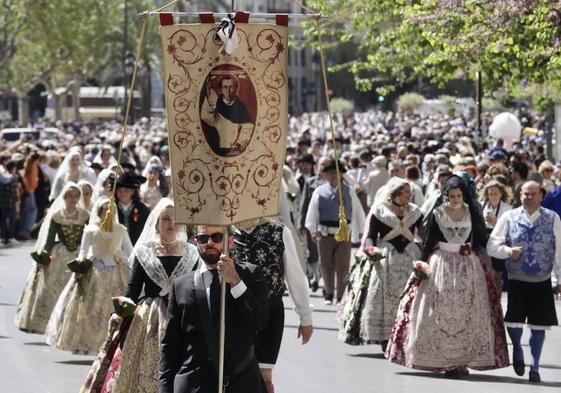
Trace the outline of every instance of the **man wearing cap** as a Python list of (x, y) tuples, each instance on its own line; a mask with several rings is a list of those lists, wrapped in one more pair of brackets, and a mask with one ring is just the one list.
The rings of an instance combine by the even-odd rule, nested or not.
[[(345, 214), (351, 230), (351, 240), (356, 243), (360, 238), (360, 232), (364, 226), (365, 218), (364, 212), (355, 191), (347, 184), (343, 182), (342, 177), (337, 174), (337, 164), (334, 158), (329, 158), (323, 167), (322, 173), (326, 182), (318, 187), (312, 194), (306, 217), (305, 224), (313, 239), (318, 244), (322, 276), (325, 284), (324, 291), (325, 305), (333, 304), (335, 289), (337, 293), (337, 304), (342, 298), (345, 286), (344, 281), (349, 269), (351, 246), (351, 241), (336, 242), (334, 236), (339, 227), (339, 210), (340, 204), (338, 184), (341, 183)], [(341, 175), (346, 172), (344, 165), (340, 162), (338, 166)]]
[(299, 163), (300, 163), (298, 171), (296, 175), (296, 180), (299, 185), (301, 194), (303, 190), (306, 180), (313, 176), (314, 176), (314, 169), (315, 161), (313, 155), (308, 153), (300, 156), (299, 159)]
[(386, 166), (387, 161), (385, 156), (379, 155), (374, 158), (372, 162), (374, 167), (374, 169), (369, 173), (367, 182), (368, 198), (368, 206), (371, 206), (375, 198), (376, 194), (381, 187), (386, 184), (390, 177), (388, 172)]
[[(452, 171), (449, 166), (444, 164), (438, 165), (436, 170), (435, 175), (431, 183), (429, 184), (425, 193), (425, 197), (426, 199), (425, 204), (430, 201), (435, 201), (438, 197), (443, 186), (451, 175), (452, 175)], [(432, 209), (432, 205), (430, 205), (429, 209), (424, 212), (427, 213)]]
[(131, 243), (134, 245), (138, 239), (143, 229), (147, 219), (150, 213), (150, 209), (140, 201), (139, 191), (140, 185), (146, 181), (145, 177), (136, 175), (132, 173), (128, 172), (119, 176), (116, 186), (116, 194), (119, 222), (127, 227)]

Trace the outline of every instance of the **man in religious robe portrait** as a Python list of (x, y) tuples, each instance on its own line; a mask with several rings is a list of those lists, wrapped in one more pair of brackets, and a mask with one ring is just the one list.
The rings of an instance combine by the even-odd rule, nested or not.
[(224, 156), (233, 156), (242, 153), (249, 143), (254, 127), (254, 121), (245, 105), (238, 96), (239, 83), (236, 77), (228, 75), (220, 79), (219, 86), (220, 95), (217, 95), (210, 85), (210, 81), (207, 81), (207, 94), (204, 99), (202, 104), (200, 116), (205, 134), (208, 142), (213, 151), (219, 155)]

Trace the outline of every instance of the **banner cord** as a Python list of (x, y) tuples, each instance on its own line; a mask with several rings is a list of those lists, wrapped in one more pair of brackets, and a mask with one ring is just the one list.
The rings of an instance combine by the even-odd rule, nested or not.
[(315, 16), (316, 21), (318, 44), (325, 96), (331, 131), (331, 140), (336, 167), (337, 179), (337, 184), (340, 204), (339, 209), (339, 227), (334, 237), (336, 241), (340, 242), (349, 240), (348, 220), (345, 214), (345, 205), (342, 188), (343, 184), (341, 170), (339, 166), (339, 161), (335, 138), (335, 128), (333, 122), (333, 116), (329, 96), (329, 90), (327, 78), (327, 71), (325, 65), (324, 53), (323, 48), (321, 30), (321, 14), (316, 12), (308, 7), (302, 4), (297, 0), (291, 0), (291, 1)]
[[(143, 22), (136, 50), (136, 54), (130, 87), (130, 94), (129, 94), (121, 131), (121, 136), (117, 160), (118, 168), (117, 174), (120, 175), (121, 171), (120, 165), (122, 157), (122, 152), (127, 129), (129, 115), (133, 100), (139, 61), (141, 56), (144, 40), (149, 18), (148, 15), (143, 15)], [(117, 214), (115, 201), (115, 197), (117, 185), (117, 178), (113, 185), (110, 201), (106, 215), (100, 226), (101, 231), (112, 232), (115, 214)], [(176, 4), (179, 0), (175, 0), (159, 8), (154, 11), (161, 11)]]

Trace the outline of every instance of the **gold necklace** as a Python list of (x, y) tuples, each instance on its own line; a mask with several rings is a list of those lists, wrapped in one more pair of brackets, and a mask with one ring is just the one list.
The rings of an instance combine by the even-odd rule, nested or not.
[(177, 239), (172, 240), (174, 241), (168, 242), (167, 242), (162, 239), (160, 239), (160, 244), (164, 252), (164, 253), (169, 254), (174, 250), (177, 244)]

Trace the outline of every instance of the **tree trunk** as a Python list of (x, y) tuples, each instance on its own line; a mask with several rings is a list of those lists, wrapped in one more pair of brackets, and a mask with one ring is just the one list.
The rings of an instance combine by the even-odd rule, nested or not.
[(63, 101), (65, 97), (65, 93), (63, 94), (58, 94), (52, 93), (53, 97), (55, 101), (55, 109), (54, 107), (55, 113), (55, 121), (57, 121), (62, 120), (63, 110)]
[(26, 95), (22, 95), (18, 94), (18, 118), (19, 124), (21, 127), (25, 127), (28, 125), (29, 119), (29, 97)]
[(141, 112), (143, 116), (150, 118), (151, 114), (152, 94), (152, 84), (151, 75), (152, 71), (150, 65), (145, 68), (146, 72), (144, 79), (143, 77), (142, 89), (141, 94), (142, 92), (142, 105)]
[(80, 84), (77, 80), (72, 83), (72, 101), (74, 113), (74, 120), (79, 121), (81, 120), (80, 109)]

